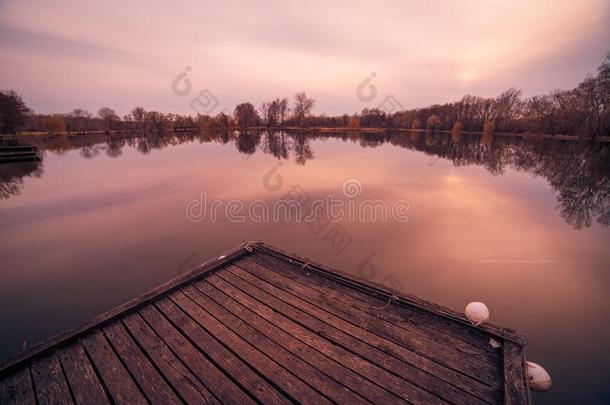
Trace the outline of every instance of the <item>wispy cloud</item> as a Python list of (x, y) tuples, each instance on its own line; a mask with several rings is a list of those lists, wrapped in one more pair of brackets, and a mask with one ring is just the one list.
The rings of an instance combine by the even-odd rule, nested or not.
[(385, 94), (393, 94), (406, 106), (448, 101), (467, 93), (494, 95), (510, 85), (523, 88), (525, 94), (572, 86), (602, 60), (610, 39), (610, 3), (604, 0), (564, 1), (497, 1), (467, 0), (459, 2), (382, 1), (374, 4), (362, 1), (327, 2), (319, 0), (298, 3), (266, 0), (260, 2), (183, 0), (174, 2), (122, 1), (90, 2), (58, 0), (52, 1), (0, 1), (0, 50), (4, 57), (0, 70), (0, 87), (17, 89), (38, 111), (58, 111), (79, 106), (92, 109), (108, 103), (123, 111), (136, 103), (151, 108), (188, 113), (188, 103), (174, 97), (167, 89), (174, 76), (187, 65), (193, 67), (192, 79), (194, 84), (203, 88), (213, 87), (214, 94), (228, 105), (247, 99), (257, 104), (265, 99), (304, 90), (318, 98), (317, 112), (336, 113), (371, 107), (354, 97), (354, 89), (369, 72), (377, 72), (375, 85)]

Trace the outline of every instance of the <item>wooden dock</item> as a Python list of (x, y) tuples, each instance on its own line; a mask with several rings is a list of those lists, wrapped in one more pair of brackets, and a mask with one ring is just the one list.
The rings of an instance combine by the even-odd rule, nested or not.
[(531, 402), (526, 375), (524, 356), (525, 337), (513, 331), (486, 324), (475, 328), (459, 313), (286, 253), (259, 242), (246, 242), (231, 251), (103, 315), (77, 329), (42, 343), (0, 368), (0, 404), (87, 403), (240, 403), (384, 403), (527, 404)]
[(0, 146), (0, 163), (12, 163), (17, 162), (36, 161), (40, 160), (37, 147), (33, 146)]

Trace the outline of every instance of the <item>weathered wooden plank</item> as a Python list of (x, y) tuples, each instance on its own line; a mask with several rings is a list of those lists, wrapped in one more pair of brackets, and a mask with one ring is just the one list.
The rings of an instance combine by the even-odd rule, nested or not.
[[(271, 383), (261, 376), (257, 369), (249, 366), (247, 362), (225, 347), (223, 337), (215, 334), (211, 334), (194, 320), (190, 314), (168, 297), (155, 302), (156, 307), (199, 349), (203, 352), (246, 391), (253, 397), (262, 402), (282, 402), (286, 401), (284, 394)], [(177, 292), (176, 294), (184, 295)]]
[(70, 393), (68, 385), (62, 370), (60, 362), (55, 354), (51, 354), (33, 362), (31, 366), (32, 376), (36, 394), (37, 404), (70, 404), (74, 402)]
[(275, 384), (288, 396), (292, 399), (308, 403), (331, 403), (327, 399), (278, 364), (272, 359), (259, 350), (249, 342), (236, 334), (212, 316), (181, 292), (174, 292), (168, 296), (177, 305), (211, 335), (215, 337), (249, 365)]
[[(227, 376), (217, 364), (213, 363), (182, 335), (155, 306), (151, 305), (141, 309), (140, 313), (151, 327), (164, 341), (189, 369), (214, 395), (222, 403), (236, 402), (242, 404), (253, 404), (256, 402), (242, 389), (246, 389), (243, 385), (239, 386)], [(225, 363), (231, 364), (235, 358), (229, 353), (225, 353)], [(204, 345), (206, 355), (211, 355), (209, 348), (213, 343), (208, 346)], [(259, 391), (266, 393), (264, 384)], [(222, 357), (215, 356), (217, 360), (223, 361)], [(181, 324), (172, 319), (177, 326)], [(252, 390), (256, 393), (256, 386)], [(247, 370), (243, 374), (247, 376)]]
[[(295, 266), (277, 258), (261, 252), (237, 260), (234, 264), (238, 264), (243, 260), (249, 260), (254, 261), (286, 277), (295, 282), (308, 286), (324, 295), (331, 297), (336, 300), (370, 314), (381, 320), (411, 332), (419, 334), (436, 342), (453, 348), (463, 355), (485, 361), (495, 366), (502, 366), (502, 349), (493, 347), (489, 344), (490, 336), (484, 332), (474, 333), (467, 332), (471, 327), (432, 314), (417, 308), (411, 308), (400, 305), (394, 305), (394, 300), (382, 300), (376, 297), (345, 286), (314, 271)], [(393, 305), (391, 311), (385, 311), (389, 304)]]
[[(289, 333), (303, 337), (312, 345), (330, 357), (342, 362), (359, 373), (397, 396), (410, 402), (423, 403), (447, 403), (445, 401), (416, 385), (409, 380), (398, 376), (388, 370), (383, 363), (390, 356), (384, 355), (371, 356), (373, 348), (337, 331), (318, 325), (315, 319), (302, 312), (290, 307), (282, 301), (267, 293), (253, 286), (231, 273), (223, 271), (208, 278), (211, 283), (220, 288), (226, 288), (226, 285), (218, 283), (218, 277), (255, 299), (255, 301), (249, 300), (242, 294), (232, 291), (250, 305), (257, 305), (262, 302), (266, 307), (266, 319), (277, 321), (275, 314), (279, 314), (293, 322), (287, 324), (281, 321), (278, 325)], [(309, 333), (304, 334), (302, 330), (293, 327), (295, 323), (306, 327)], [(324, 345), (318, 344), (323, 340), (319, 337), (323, 337), (330, 343), (331, 349)], [(401, 367), (414, 369), (409, 365), (401, 362)], [(341, 337), (346, 339), (337, 339), (337, 335)], [(421, 373), (418, 369), (413, 371)]]
[(142, 391), (149, 402), (155, 404), (178, 404), (180, 401), (177, 396), (159, 373), (134, 342), (120, 322), (114, 322), (104, 327), (103, 331), (109, 341), (125, 366)]
[[(487, 382), (497, 382), (500, 387), (498, 376), (501, 370), (501, 364), (493, 365), (480, 359), (464, 355), (445, 344), (438, 343), (411, 330), (406, 330), (381, 320), (366, 312), (331, 297), (332, 294), (340, 295), (345, 288), (335, 289), (328, 287), (324, 288), (322, 292), (288, 278), (283, 275), (272, 270), (270, 264), (267, 268), (247, 258), (233, 264), (234, 265), (267, 282), (309, 303), (322, 310), (330, 313), (343, 320), (368, 331), (375, 335), (382, 337), (406, 349), (461, 373), (467, 376), (475, 375), (488, 377)], [(386, 313), (394, 310), (388, 306)]]
[(506, 340), (504, 342), (504, 403), (507, 405), (520, 405), (529, 403), (529, 396), (525, 370), (523, 348), (510, 341)]
[[(298, 357), (294, 355), (286, 348), (280, 345), (250, 325), (247, 320), (239, 318), (226, 309), (219, 305), (213, 300), (203, 294), (193, 286), (182, 288), (181, 291), (232, 331), (256, 348), (289, 372), (323, 395), (335, 402), (344, 403), (366, 403), (365, 399), (334, 380)], [(284, 379), (280, 379), (279, 387), (285, 384)], [(281, 343), (290, 344), (286, 340)], [(270, 374), (270, 378), (275, 377)]]
[(305, 316), (308, 323), (328, 336), (333, 336), (333, 340), (349, 347), (359, 347), (367, 357), (381, 366), (401, 376), (414, 384), (438, 395), (450, 402), (470, 402), (493, 401), (496, 395), (495, 389), (460, 373), (452, 370), (401, 347), (388, 340), (360, 328), (312, 305), (235, 266), (229, 266), (226, 271), (222, 272), (221, 276), (230, 273), (280, 300), (278, 309), (299, 316)]
[(29, 367), (25, 366), (20, 369), (15, 371), (12, 375), (5, 376), (0, 381), (0, 404), (13, 405), (35, 405), (36, 403), (35, 395)]
[(229, 291), (222, 291), (205, 280), (194, 283), (197, 289), (245, 322), (270, 338), (274, 340), (284, 348), (320, 370), (332, 378), (373, 403), (391, 403), (397, 401), (397, 398), (379, 386), (374, 384), (340, 363), (326, 356), (300, 340), (296, 336), (286, 332), (264, 318), (264, 312), (260, 311), (255, 307), (245, 306), (239, 303)]
[(439, 318), (443, 318), (454, 323), (469, 327), (468, 331), (475, 334), (490, 335), (510, 340), (522, 346), (527, 345), (527, 336), (508, 328), (502, 328), (490, 323), (486, 323), (473, 327), (463, 314), (429, 301), (424, 300), (413, 295), (400, 292), (382, 285), (336, 269), (331, 269), (312, 260), (299, 257), (293, 254), (289, 254), (277, 248), (269, 246), (261, 242), (251, 244), (248, 248), (255, 252), (263, 252), (300, 267), (306, 267), (309, 271), (314, 271), (353, 289), (365, 292), (369, 295), (376, 296), (387, 302), (388, 298), (397, 294), (396, 303), (423, 310)]
[(172, 352), (156, 333), (152, 330), (139, 314), (135, 313), (126, 316), (123, 321), (130, 332), (163, 374), (186, 403), (220, 403), (213, 395), (186, 367)]
[[(486, 352), (495, 357), (497, 361), (502, 362), (502, 353), (500, 349), (495, 350), (489, 346), (490, 334), (467, 325), (458, 323), (451, 319), (447, 319), (429, 311), (417, 307), (406, 305), (395, 305), (392, 312), (396, 314), (392, 319), (392, 314), (388, 314), (388, 321), (400, 323), (406, 318), (422, 331), (428, 331), (431, 335), (452, 340), (452, 344), (463, 348), (464, 353), (478, 356), (479, 349), (483, 347), (487, 348)], [(256, 251), (256, 255), (246, 256), (257, 262), (261, 261), (271, 264), (273, 268), (290, 269), (297, 269), (296, 272), (306, 275), (306, 281), (314, 283), (318, 280), (325, 284), (341, 286), (343, 296), (352, 298), (354, 302), (358, 304), (361, 309), (366, 309), (375, 314), (382, 316), (382, 311), (374, 308), (382, 308), (386, 306), (389, 300), (387, 295), (381, 296), (380, 292), (363, 291), (345, 284), (340, 283), (340, 279), (333, 279), (307, 266), (304, 272), (302, 268), (261, 251)], [(465, 346), (459, 343), (461, 340)]]
[(82, 343), (88, 355), (99, 374), (113, 401), (118, 404), (146, 404), (147, 402), (140, 390), (120, 361), (101, 332), (97, 330), (82, 338)]
[(75, 400), (76, 404), (88, 404), (95, 403), (97, 404), (110, 403), (102, 385), (98, 378), (92, 365), (87, 357), (83, 348), (78, 341), (60, 350), (57, 354), (63, 366), (64, 371)]

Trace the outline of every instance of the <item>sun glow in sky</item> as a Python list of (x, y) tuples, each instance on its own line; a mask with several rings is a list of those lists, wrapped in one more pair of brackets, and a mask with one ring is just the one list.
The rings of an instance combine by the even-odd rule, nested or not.
[[(560, 0), (516, 1), (347, 1), (183, 1), (163, 2), (141, 1), (9, 1), (0, 1), (0, 89), (15, 89), (36, 112), (66, 112), (78, 107), (95, 111), (105, 104), (124, 114), (137, 105), (166, 112), (191, 113), (190, 100), (206, 88), (219, 100), (218, 112), (237, 103), (247, 100), (258, 106), (262, 101), (304, 90), (317, 100), (314, 112), (332, 114), (355, 111), (378, 106), (387, 95), (394, 95), (404, 108), (456, 100), (466, 93), (492, 97), (511, 86), (521, 88), (526, 96), (576, 85), (587, 73), (593, 73), (610, 47), (610, 2), (603, 0), (564, 1)], [(171, 81), (188, 66), (192, 68), (188, 76), (193, 88), (191, 95), (181, 97), (171, 92)], [(357, 97), (356, 87), (373, 72), (377, 73), (371, 83), (377, 88), (377, 96), (369, 102)]]

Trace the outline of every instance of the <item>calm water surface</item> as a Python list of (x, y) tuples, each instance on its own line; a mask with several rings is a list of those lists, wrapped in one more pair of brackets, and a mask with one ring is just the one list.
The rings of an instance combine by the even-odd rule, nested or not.
[[(517, 329), (529, 335), (528, 359), (542, 364), (554, 378), (552, 391), (533, 396), (537, 403), (607, 403), (610, 399), (610, 307), (608, 292), (610, 285), (610, 154), (607, 147), (545, 141), (524, 141), (499, 138), (490, 143), (472, 139), (453, 140), (446, 135), (412, 137), (408, 134), (323, 136), (249, 134), (223, 136), (198, 136), (139, 138), (132, 136), (65, 137), (36, 142), (45, 150), (42, 164), (0, 165), (0, 249), (1, 265), (0, 302), (0, 357), (4, 359), (41, 340), (78, 325), (101, 312), (122, 303), (245, 240), (263, 240), (284, 249), (461, 311), (468, 302), (480, 299), (490, 306), (493, 323)], [(221, 211), (216, 220), (201, 215), (191, 222), (185, 213), (187, 205), (205, 195), (208, 201), (274, 202), (297, 190), (313, 198), (332, 196), (345, 200), (342, 185), (353, 178), (362, 186), (352, 201), (381, 200), (390, 206), (397, 200), (409, 201), (408, 221), (341, 221), (337, 223), (351, 241), (341, 252), (322, 232), (315, 234), (306, 225), (292, 222), (230, 222)]]

